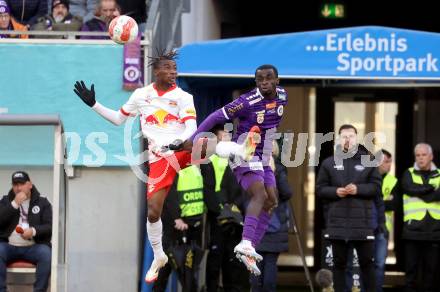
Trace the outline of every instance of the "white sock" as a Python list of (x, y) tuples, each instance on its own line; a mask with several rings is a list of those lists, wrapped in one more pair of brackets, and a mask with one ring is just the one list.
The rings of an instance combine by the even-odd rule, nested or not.
[(232, 154), (235, 155), (242, 155), (243, 149), (242, 145), (229, 141), (220, 141), (216, 146), (216, 152), (220, 157), (227, 158)]
[(162, 245), (162, 222), (160, 218), (157, 222), (152, 223), (147, 220), (147, 230), (148, 238), (152, 247), (154, 255), (154, 257), (157, 257), (164, 253)]

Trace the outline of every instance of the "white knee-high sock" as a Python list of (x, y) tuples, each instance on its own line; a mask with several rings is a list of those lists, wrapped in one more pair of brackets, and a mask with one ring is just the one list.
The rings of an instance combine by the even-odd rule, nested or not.
[(161, 218), (156, 222), (152, 223), (147, 220), (147, 230), (148, 238), (152, 247), (155, 258), (156, 257), (164, 253), (162, 245), (162, 231), (163, 231)]
[(216, 146), (216, 152), (220, 157), (227, 158), (232, 154), (234, 155), (238, 155), (242, 154), (243, 150), (242, 149), (242, 145), (229, 141), (220, 141)]

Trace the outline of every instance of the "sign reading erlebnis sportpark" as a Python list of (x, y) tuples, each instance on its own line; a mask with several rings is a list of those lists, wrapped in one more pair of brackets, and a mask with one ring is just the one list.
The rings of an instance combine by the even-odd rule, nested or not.
[(178, 62), (180, 76), (215, 76), (238, 77), (252, 77), (256, 68), (262, 64), (274, 64), (279, 70), (280, 76), (286, 78), (337, 78), (360, 79), (411, 79), (440, 80), (440, 34), (427, 32), (372, 26), (374, 27), (358, 27), (274, 35), (220, 40), (189, 44), (181, 47)]

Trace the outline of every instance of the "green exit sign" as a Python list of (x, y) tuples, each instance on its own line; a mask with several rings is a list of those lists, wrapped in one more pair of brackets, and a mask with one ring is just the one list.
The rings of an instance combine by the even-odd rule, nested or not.
[(331, 4), (323, 4), (321, 8), (321, 17), (326, 18), (336, 19), (337, 18), (344, 18), (345, 16), (345, 8), (343, 4), (329, 3)]

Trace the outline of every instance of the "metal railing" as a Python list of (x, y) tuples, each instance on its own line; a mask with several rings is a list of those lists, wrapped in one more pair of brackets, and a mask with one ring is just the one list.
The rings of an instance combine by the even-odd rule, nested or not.
[[(180, 30), (182, 13), (189, 8), (188, 0), (147, 0), (148, 14), (145, 30), (142, 34), (141, 46), (144, 56), (151, 56), (155, 54), (154, 48), (168, 51), (181, 45), (181, 32)], [(108, 32), (93, 32), (71, 31), (20, 31), (0, 30), (0, 34), (15, 35), (27, 35), (32, 37), (28, 39), (12, 38), (6, 38), (0, 39), (0, 43), (38, 43), (87, 44), (106, 44), (110, 45), (115, 43), (109, 39), (80, 39), (79, 37), (87, 36), (90, 37), (108, 37)], [(152, 81), (150, 68), (148, 68), (148, 62), (144, 60), (144, 84), (148, 84)], [(61, 37), (59, 38), (45, 38), (45, 36), (54, 37)]]

